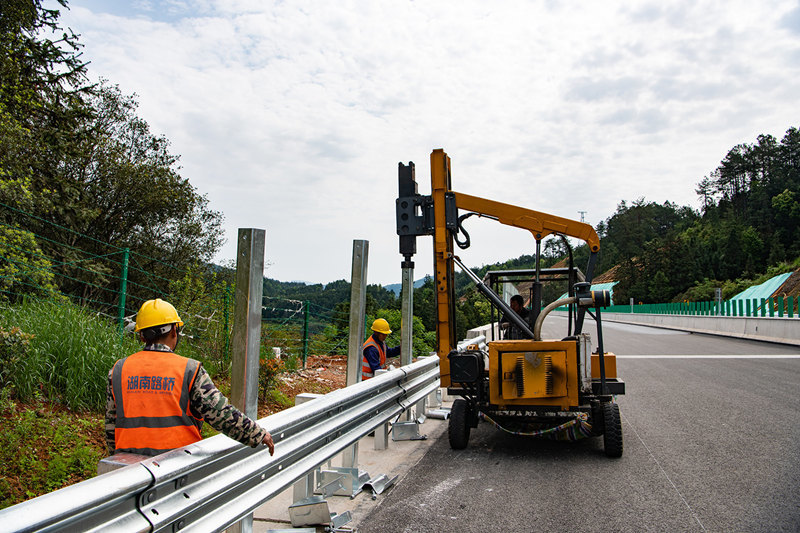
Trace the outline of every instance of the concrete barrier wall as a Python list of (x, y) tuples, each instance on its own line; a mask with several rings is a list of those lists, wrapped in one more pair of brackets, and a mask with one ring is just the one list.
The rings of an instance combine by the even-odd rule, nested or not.
[(760, 317), (728, 317), (688, 315), (668, 315), (628, 313), (602, 313), (602, 319), (606, 321), (636, 324), (685, 331), (726, 336), (795, 345), (800, 346), (800, 319), (796, 318)]
[[(721, 317), (713, 316), (679, 315), (642, 314), (636, 313), (602, 313), (603, 321), (626, 323), (701, 333), (780, 343), (800, 346), (800, 318), (756, 317)], [(490, 340), (490, 325), (485, 325), (468, 331), (467, 338), (473, 338), (483, 334)], [(553, 312), (554, 315), (567, 316), (562, 312)]]

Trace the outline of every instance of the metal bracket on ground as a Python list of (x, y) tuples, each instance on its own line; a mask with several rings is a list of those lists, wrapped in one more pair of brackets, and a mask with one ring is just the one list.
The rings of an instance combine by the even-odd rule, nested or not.
[(345, 514), (347, 519), (334, 527), (334, 523), (337, 517), (336, 513), (331, 513), (326, 499), (345, 487), (342, 485), (343, 474), (317, 488), (321, 495), (314, 496), (310, 496), (294, 503), (289, 508), (289, 513), (291, 521), (293, 527), (316, 525), (330, 525), (335, 528), (350, 521), (350, 515), (349, 511), (338, 516), (343, 518)]
[(415, 419), (414, 421), (402, 422), (397, 422), (392, 425), (392, 441), (417, 440), (426, 440), (428, 436), (419, 434), (419, 424)]
[(350, 511), (346, 511), (340, 514), (330, 512), (327, 500), (320, 496), (312, 496), (294, 504), (289, 507), (290, 520), (293, 527), (321, 525), (329, 526), (330, 530), (336, 531), (344, 525), (350, 522), (352, 518)]
[(388, 478), (387, 474), (382, 474), (370, 480), (363, 487), (372, 491), (372, 499), (374, 500), (387, 489), (392, 486), (398, 477), (397, 475), (392, 478)]
[(318, 469), (317, 476), (318, 487), (314, 493), (321, 493), (321, 487), (338, 479), (341, 483), (341, 488), (335, 491), (332, 495), (339, 495), (348, 496), (352, 499), (361, 492), (363, 486), (370, 478), (368, 473), (357, 468), (339, 467), (330, 467), (326, 470)]
[(351, 521), (352, 517), (350, 511), (346, 511), (338, 515), (332, 514), (331, 518), (330, 527), (328, 530), (333, 532), (340, 531), (343, 526)]

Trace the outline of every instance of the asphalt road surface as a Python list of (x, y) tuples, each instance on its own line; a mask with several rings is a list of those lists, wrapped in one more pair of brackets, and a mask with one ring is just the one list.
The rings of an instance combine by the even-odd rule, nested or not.
[[(799, 531), (800, 523), (800, 350), (796, 347), (607, 322), (604, 326), (605, 349), (618, 354), (618, 372), (626, 384), (626, 394), (619, 397), (624, 438), (624, 456), (613, 460), (603, 454), (602, 437), (571, 443), (545, 441), (506, 434), (483, 422), (472, 432), (467, 450), (451, 450), (445, 433), (401, 483), (385, 494), (375, 512), (359, 525), (359, 532), (551, 532), (562, 531), (589, 532), (702, 532)], [(549, 317), (546, 326), (562, 325), (557, 317)]]

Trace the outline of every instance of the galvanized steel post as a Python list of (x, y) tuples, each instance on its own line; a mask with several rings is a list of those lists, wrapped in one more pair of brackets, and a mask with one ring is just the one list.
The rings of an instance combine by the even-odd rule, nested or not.
[(411, 363), (413, 351), (413, 286), (413, 267), (404, 267), (402, 270), (402, 285), (401, 292), (402, 296), (401, 305), (401, 365), (405, 366)]
[[(236, 280), (234, 304), (234, 321), (232, 339), (232, 355), (231, 402), (251, 419), (257, 419), (259, 358), (263, 291), (263, 278), (265, 243), (265, 230), (250, 228), (240, 228), (238, 235)], [(234, 533), (253, 533), (253, 517), (251, 513), (228, 530)]]
[[(413, 266), (402, 266), (401, 307), (401, 365), (404, 366), (410, 364), (412, 359), (413, 341), (413, 270)], [(412, 418), (412, 414), (411, 409), (406, 409), (405, 419), (409, 422)]]
[(361, 380), (362, 347), (364, 340), (365, 327), (366, 285), (369, 241), (364, 240), (353, 240), (350, 310), (348, 354), (346, 382), (347, 387)]
[[(346, 385), (350, 386), (361, 381), (362, 351), (365, 330), (366, 286), (369, 242), (365, 240), (353, 240), (351, 284), (349, 335)], [(358, 442), (343, 452), (343, 467), (357, 468), (358, 458)]]

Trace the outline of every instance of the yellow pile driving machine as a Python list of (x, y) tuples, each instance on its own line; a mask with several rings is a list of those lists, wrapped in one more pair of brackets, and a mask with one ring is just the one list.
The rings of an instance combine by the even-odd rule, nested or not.
[[(610, 304), (609, 291), (591, 291), (591, 282), (599, 251), (599, 237), (591, 225), (453, 191), (449, 158), (441, 148), (431, 153), (431, 196), (418, 194), (413, 163), (399, 165), (399, 196), (396, 202), (397, 228), (404, 267), (412, 268), (417, 236), (433, 235), (436, 307), (437, 353), (440, 359), (441, 382), (449, 394), (458, 396), (451, 409), (448, 432), (451, 448), (460, 449), (467, 447), (470, 431), (483, 419), (510, 433), (571, 440), (602, 435), (606, 456), (619, 458), (624, 450), (619, 408), (613, 397), (624, 392), (624, 382), (616, 377), (616, 357), (603, 348), (601, 308)], [(470, 239), (463, 227), (464, 220), (473, 215), (489, 218), (500, 223), (530, 231), (536, 243), (535, 268), (529, 271), (514, 271), (491, 279), (521, 279), (529, 275), (531, 309), (527, 320), (512, 310), (492, 287), (488, 286), (460, 261), (454, 252), (454, 243), (463, 249), (470, 245)], [(493, 328), (489, 340), (485, 336), (460, 343), (456, 342), (454, 269), (456, 265), (468, 275), (497, 312), (507, 317), (515, 334), (496, 341)], [(551, 235), (560, 236), (570, 252), (570, 267), (559, 269), (540, 269), (541, 240)], [(567, 333), (558, 339), (544, 340), (540, 337), (545, 316), (557, 308), (567, 309)], [(542, 308), (542, 281), (550, 279), (567, 280), (567, 295)], [(572, 265), (572, 254), (566, 237), (582, 239), (590, 249), (585, 275)], [(590, 335), (581, 331), (587, 314), (595, 320), (598, 348), (593, 353)]]

